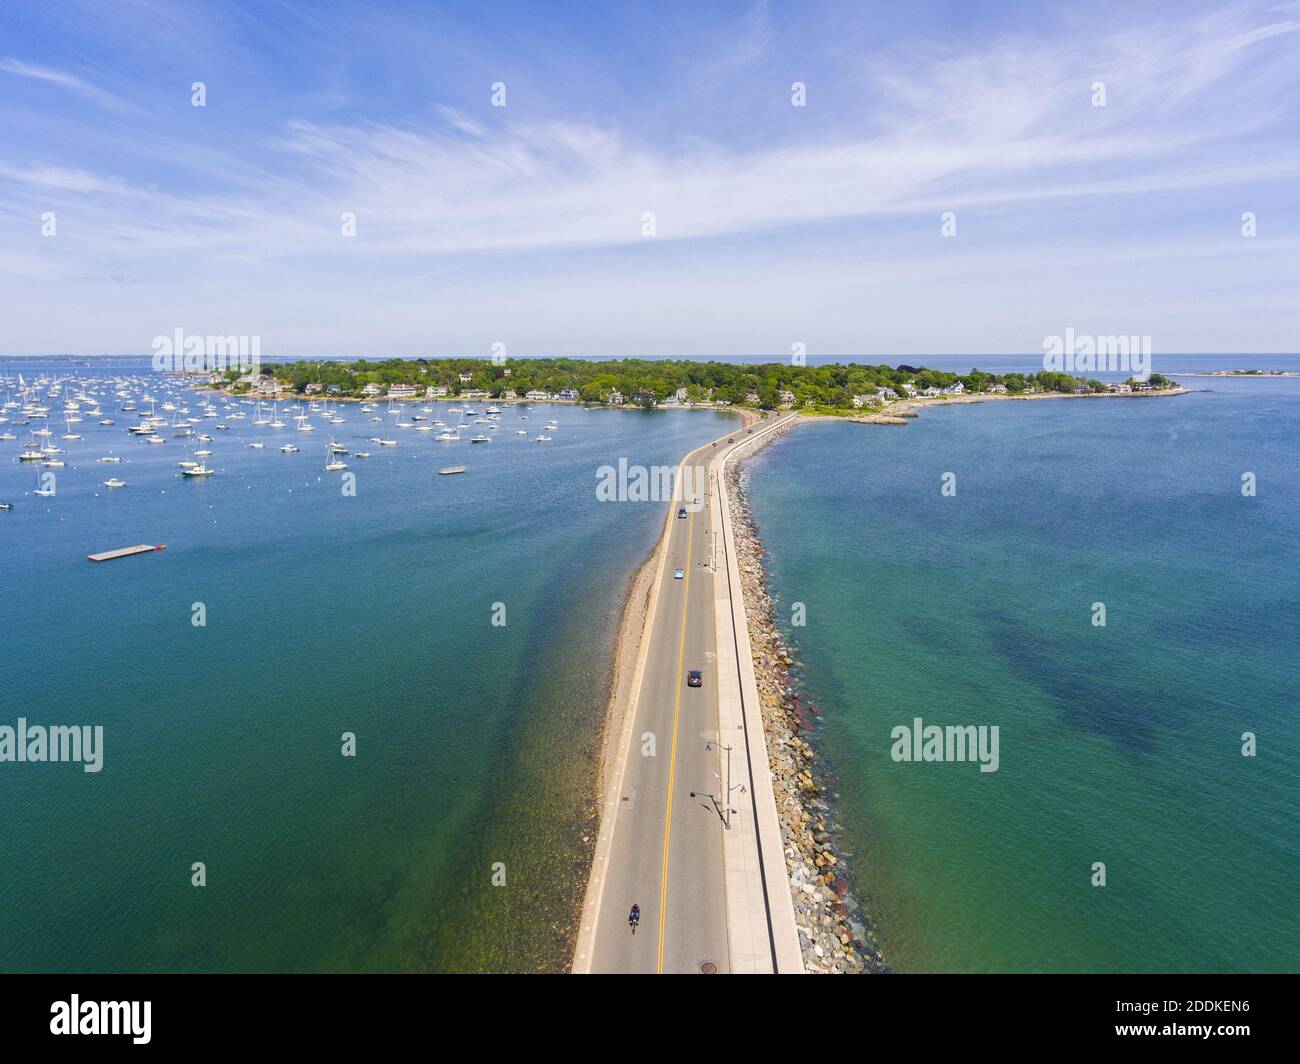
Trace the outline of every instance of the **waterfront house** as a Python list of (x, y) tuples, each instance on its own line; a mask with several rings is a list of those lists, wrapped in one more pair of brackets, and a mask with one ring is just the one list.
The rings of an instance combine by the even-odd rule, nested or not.
[(532, 401), (542, 401), (550, 399), (549, 393), (538, 389), (533, 389), (526, 392), (525, 399)]
[(953, 384), (943, 389), (943, 394), (950, 395), (959, 395), (964, 393), (964, 384), (960, 381), (958, 381)]
[(605, 400), (605, 402), (611, 405), (622, 405), (626, 399), (621, 392), (616, 389), (609, 393)]
[(391, 384), (388, 389), (387, 394), (390, 399), (401, 399), (414, 397), (417, 393), (417, 389), (414, 385), (398, 384)]
[(795, 397), (791, 391), (780, 391), (778, 397), (781, 408), (788, 409), (794, 405)]
[(939, 389), (934, 386), (930, 386), (921, 390), (921, 395), (925, 397), (933, 397), (941, 394)]
[(559, 392), (557, 397), (562, 400), (571, 401), (576, 401), (580, 398), (578, 390), (567, 388)]
[(444, 397), (449, 394), (449, 388), (446, 386), (428, 386), (425, 393), (427, 398), (433, 398)]

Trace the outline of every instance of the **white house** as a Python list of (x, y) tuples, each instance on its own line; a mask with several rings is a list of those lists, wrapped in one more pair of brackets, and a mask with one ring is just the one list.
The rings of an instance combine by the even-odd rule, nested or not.
[(537, 389), (533, 389), (526, 392), (525, 399), (532, 401), (542, 401), (550, 399), (550, 394), (544, 391)]
[(459, 379), (461, 383), (470, 383), (473, 379), (473, 374), (466, 372), (459, 374)]
[(611, 391), (605, 400), (605, 402), (611, 405), (622, 405), (626, 399), (621, 392), (616, 389)]
[(431, 398), (448, 396), (449, 390), (447, 386), (430, 386), (426, 388), (426, 397)]
[(950, 395), (961, 395), (964, 391), (964, 384), (960, 381), (958, 381), (953, 384), (943, 389), (943, 394)]
[(389, 398), (410, 398), (415, 396), (418, 390), (415, 386), (403, 384), (391, 384), (388, 389), (387, 394)]

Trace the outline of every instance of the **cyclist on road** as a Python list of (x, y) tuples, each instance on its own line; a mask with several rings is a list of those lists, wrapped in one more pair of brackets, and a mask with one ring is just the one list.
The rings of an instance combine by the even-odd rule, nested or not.
[(640, 917), (640, 912), (639, 905), (634, 903), (631, 908), (628, 921), (633, 935), (635, 935)]

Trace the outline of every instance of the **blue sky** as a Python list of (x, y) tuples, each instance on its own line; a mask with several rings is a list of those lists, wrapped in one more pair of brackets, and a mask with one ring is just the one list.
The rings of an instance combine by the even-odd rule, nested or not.
[[(1061, 333), (1150, 335), (1155, 352), (1294, 352), (1300, 345), (1300, 3), (772, 3), (194, 3), (121, 0), (7, 5), (0, 15), (0, 354), (148, 354), (153, 336), (173, 332), (259, 335), (266, 355), (488, 354), (499, 341), (509, 354), (786, 354), (799, 342), (812, 354), (1041, 352), (1043, 337)], [(942, 212), (956, 213), (956, 236), (941, 236)], [(807, 106), (791, 106), (792, 83), (805, 83)], [(206, 107), (191, 106), (193, 82), (206, 84)], [(343, 212), (356, 214), (356, 236), (341, 234)], [(1256, 215), (1257, 236), (1241, 235), (1245, 211)], [(505, 83), (505, 107), (491, 106), (496, 82)], [(1106, 107), (1092, 105), (1097, 81), (1105, 83)], [(654, 212), (655, 235), (642, 235), (644, 212)]]

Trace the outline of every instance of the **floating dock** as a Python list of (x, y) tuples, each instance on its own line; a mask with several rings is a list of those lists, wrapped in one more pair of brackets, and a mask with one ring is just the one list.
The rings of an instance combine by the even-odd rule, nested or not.
[(448, 467), (438, 470), (440, 475), (450, 475), (463, 473), (466, 471), (465, 467)]
[(165, 549), (165, 545), (146, 545), (142, 544), (120, 549), (88, 555), (88, 560), (95, 562), (103, 562), (123, 557)]

